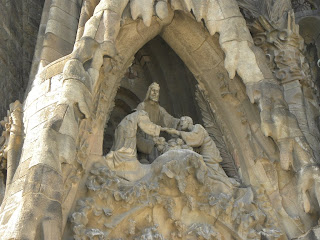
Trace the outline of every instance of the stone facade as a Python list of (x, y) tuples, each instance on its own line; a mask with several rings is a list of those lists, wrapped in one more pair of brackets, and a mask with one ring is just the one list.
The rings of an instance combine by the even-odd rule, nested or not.
[(1, 103), (0, 113), (1, 119), (7, 115), (7, 111), (10, 103), (18, 99), (23, 101), (28, 83), (38, 33), (44, 2), (44, 0), (29, 0), (25, 1), (0, 1), (0, 23), (0, 39), (1, 43), (0, 50), (0, 61), (1, 65), (0, 75), (1, 83), (0, 87)]
[(320, 194), (319, 63), (319, 30), (312, 20), (318, 21), (318, 1), (267, 0), (263, 1), (247, 0), (100, 0), (47, 0), (37, 4), (33, 1), (1, 3), (6, 10), (4, 15), (12, 12), (17, 18), (5, 18), (0, 36), (8, 43), (0, 48), (0, 59), (6, 66), (0, 71), (3, 84), (15, 91), (2, 94), (6, 101), (20, 100), (2, 108), (8, 110), (1, 124), (3, 130), (0, 143), (0, 233), (1, 239), (216, 239), (319, 239)]

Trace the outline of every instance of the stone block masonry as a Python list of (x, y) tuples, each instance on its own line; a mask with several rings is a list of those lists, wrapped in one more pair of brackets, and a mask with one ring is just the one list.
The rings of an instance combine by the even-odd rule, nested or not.
[(35, 48), (42, 11), (43, 5), (45, 0), (17, 0), (13, 1), (9, 0), (1, 0), (0, 3), (0, 104), (0, 120), (5, 116), (10, 103), (18, 99), (22, 102), (23, 100), (25, 91), (28, 83), (30, 70)]

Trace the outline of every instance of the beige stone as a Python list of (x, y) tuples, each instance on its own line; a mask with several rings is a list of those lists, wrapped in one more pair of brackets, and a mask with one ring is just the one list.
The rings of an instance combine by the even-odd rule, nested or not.
[(140, 1), (136, 0), (131, 0), (130, 3), (131, 13), (133, 20), (135, 20), (139, 17), (141, 17), (143, 19), (144, 23), (146, 26), (150, 26), (153, 13), (153, 8), (154, 0), (144, 0)]
[(45, 34), (46, 33), (52, 33), (66, 41), (72, 44), (74, 43), (76, 35), (76, 29), (74, 29), (74, 32), (69, 29), (71, 28), (68, 28), (65, 26), (59, 24), (59, 22), (53, 19), (49, 19), (47, 25)]
[(50, 11), (49, 18), (55, 20), (63, 25), (64, 25), (72, 30), (73, 30), (77, 29), (78, 25), (78, 18), (75, 17), (71, 15), (70, 9), (67, 10), (69, 10), (68, 12), (61, 10), (64, 8), (55, 7), (57, 6), (52, 6), (50, 9)]
[(55, 61), (54, 64), (50, 64), (45, 68), (46, 72), (45, 79), (49, 79), (54, 76), (62, 73), (63, 69), (64, 66), (69, 59), (69, 56), (67, 56), (62, 58), (61, 58)]
[[(19, 114), (10, 113), (0, 124), (3, 131), (0, 141), (0, 198), (3, 202), (0, 211), (0, 235), (4, 240), (15, 239), (173, 239), (305, 239), (318, 238), (318, 216), (320, 205), (319, 176), (320, 150), (319, 111), (317, 89), (317, 45), (309, 44), (306, 49), (301, 35), (306, 36), (308, 32), (300, 31), (289, 3), (283, 0), (274, 2), (222, 0), (101, 0), (71, 1), (53, 0), (51, 4), (46, 2), (33, 69), (34, 78), (30, 82), (27, 97)], [(312, 3), (299, 1), (304, 7)], [(11, 60), (10, 69), (17, 65)], [(8, 47), (15, 47), (8, 40)]]
[(48, 62), (52, 62), (64, 56), (62, 54), (58, 52), (54, 49), (50, 47), (44, 47), (42, 51), (41, 58), (41, 60), (44, 60)]
[(44, 38), (43, 47), (49, 47), (54, 45), (54, 50), (63, 55), (64, 56), (71, 53), (73, 48), (73, 44), (70, 43), (58, 36), (53, 33), (47, 32)]
[(168, 17), (169, 13), (168, 12), (168, 6), (166, 2), (164, 1), (159, 1), (156, 5), (156, 12), (158, 17), (162, 20), (163, 20)]
[(53, 0), (52, 5), (53, 6), (55, 6), (68, 13), (75, 18), (77, 18), (78, 20), (80, 13), (80, 5), (74, 1), (68, 1), (68, 2), (61, 0)]

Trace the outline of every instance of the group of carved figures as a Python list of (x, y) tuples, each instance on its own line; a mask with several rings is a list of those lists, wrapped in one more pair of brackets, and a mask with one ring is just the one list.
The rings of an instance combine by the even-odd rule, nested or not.
[[(206, 130), (201, 124), (193, 124), (193, 119), (185, 115), (179, 119), (175, 118), (168, 113), (164, 108), (159, 105), (159, 96), (160, 86), (156, 83), (152, 83), (149, 87), (145, 100), (137, 106), (134, 112), (126, 116), (117, 127), (115, 131), (113, 147), (106, 157), (107, 165), (113, 169), (121, 169), (122, 171), (131, 170), (129, 165), (138, 163), (138, 151), (141, 163), (151, 163), (160, 155), (170, 150), (174, 150), (183, 149), (191, 151), (195, 151), (201, 155), (205, 164), (208, 168), (210, 173), (216, 177), (226, 178), (227, 176), (219, 164), (222, 160), (218, 149)], [(167, 142), (165, 138), (160, 135), (161, 131), (171, 135), (172, 138)]]

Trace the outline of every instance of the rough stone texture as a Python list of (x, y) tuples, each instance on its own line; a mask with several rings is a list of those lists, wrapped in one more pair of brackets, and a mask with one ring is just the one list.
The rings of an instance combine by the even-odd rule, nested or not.
[(41, 17), (44, 0), (31, 0), (19, 1), (0, 1), (0, 40), (1, 44), (0, 49), (0, 97), (1, 104), (0, 111), (0, 116), (1, 120), (5, 116), (10, 103), (18, 99), (23, 102), (26, 89), (29, 79), (29, 75), (31, 68)]
[[(316, 237), (320, 210), (319, 119), (315, 63), (318, 34), (314, 36), (314, 50), (305, 51), (303, 37), (308, 37), (308, 32), (299, 31), (289, 0), (254, 1), (216, 0), (158, 0), (135, 0), (67, 1), (53, 0), (47, 7), (42, 38), (38, 42), (39, 57), (35, 60), (36, 71), (30, 82), (23, 110), (24, 144), (15, 148), (23, 152), (11, 182), (7, 182), (6, 191), (0, 211), (0, 234), (3, 239), (81, 239), (85, 238), (138, 239), (230, 239), (231, 235), (237, 239), (311, 239)], [(133, 152), (132, 162), (125, 160), (119, 170), (108, 161), (117, 157), (112, 151), (105, 157), (103, 153), (104, 130), (109, 121), (115, 125), (142, 100), (147, 84), (151, 79), (158, 82), (165, 91), (163, 103), (174, 117), (186, 113), (202, 119), (205, 130), (216, 145), (222, 156), (238, 175), (241, 185), (225, 176), (219, 179), (217, 172), (209, 174), (205, 152), (201, 144), (198, 154), (184, 149), (171, 149), (177, 147), (178, 139), (164, 145), (170, 148), (152, 164), (141, 165)], [(174, 73), (188, 77), (186, 66), (195, 78), (187, 81), (175, 80)], [(155, 36), (160, 36), (171, 48), (165, 45), (156, 49), (152, 42), (162, 42)], [(177, 129), (163, 129), (170, 134), (181, 135), (180, 129), (195, 129), (182, 127)], [(144, 72), (141, 83), (135, 71)], [(178, 71), (170, 69), (168, 62), (176, 65)], [(115, 150), (127, 155), (125, 147)], [(130, 176), (134, 181), (125, 181), (122, 176)], [(197, 93), (190, 85), (197, 81)], [(166, 54), (173, 50), (179, 56)], [(160, 139), (154, 141), (159, 147)], [(120, 83), (124, 75), (128, 78)], [(190, 90), (182, 91), (187, 85)], [(217, 164), (216, 171), (222, 168)], [(127, 140), (123, 137), (116, 141)], [(107, 133), (112, 137), (112, 130)]]
[[(75, 238), (84, 238), (92, 236), (96, 236), (113, 239), (119, 238), (126, 239), (148, 239), (147, 236), (154, 236), (150, 239), (257, 239), (265, 235), (271, 238), (279, 238), (281, 234), (278, 230), (276, 222), (269, 222), (268, 226), (259, 232), (258, 222), (268, 222), (263, 213), (266, 210), (253, 204), (253, 191), (249, 188), (228, 187), (226, 177), (223, 182), (209, 177), (209, 170), (203, 162), (201, 156), (189, 150), (171, 150), (158, 158), (155, 162), (151, 164), (149, 173), (140, 180), (130, 182), (126, 184), (122, 179), (117, 176), (117, 172), (97, 163), (93, 167), (86, 183), (89, 193), (86, 198), (80, 199), (71, 220)], [(100, 224), (98, 219), (103, 219), (104, 224)], [(187, 165), (187, 169), (179, 169)], [(105, 182), (110, 182), (107, 188)], [(249, 214), (252, 218), (248, 218)]]
[[(113, 142), (113, 134), (116, 127), (122, 118), (138, 106), (138, 104), (144, 100), (148, 86), (153, 82), (159, 83), (161, 88), (160, 101), (162, 106), (170, 113), (175, 112), (177, 117), (187, 115), (193, 118), (195, 122), (201, 122), (200, 114), (195, 97), (196, 81), (193, 76), (178, 56), (174, 52), (160, 37), (156, 37), (143, 47), (135, 56), (135, 60), (132, 65), (127, 71), (124, 77), (121, 81), (121, 86), (116, 96), (114, 109), (107, 126), (105, 130), (105, 143), (104, 154), (109, 151)], [(175, 105), (173, 99), (178, 97), (181, 101)], [(184, 84), (189, 87), (178, 88)], [(173, 91), (171, 90), (179, 88), (179, 91)], [(190, 101), (187, 105), (182, 103)]]

